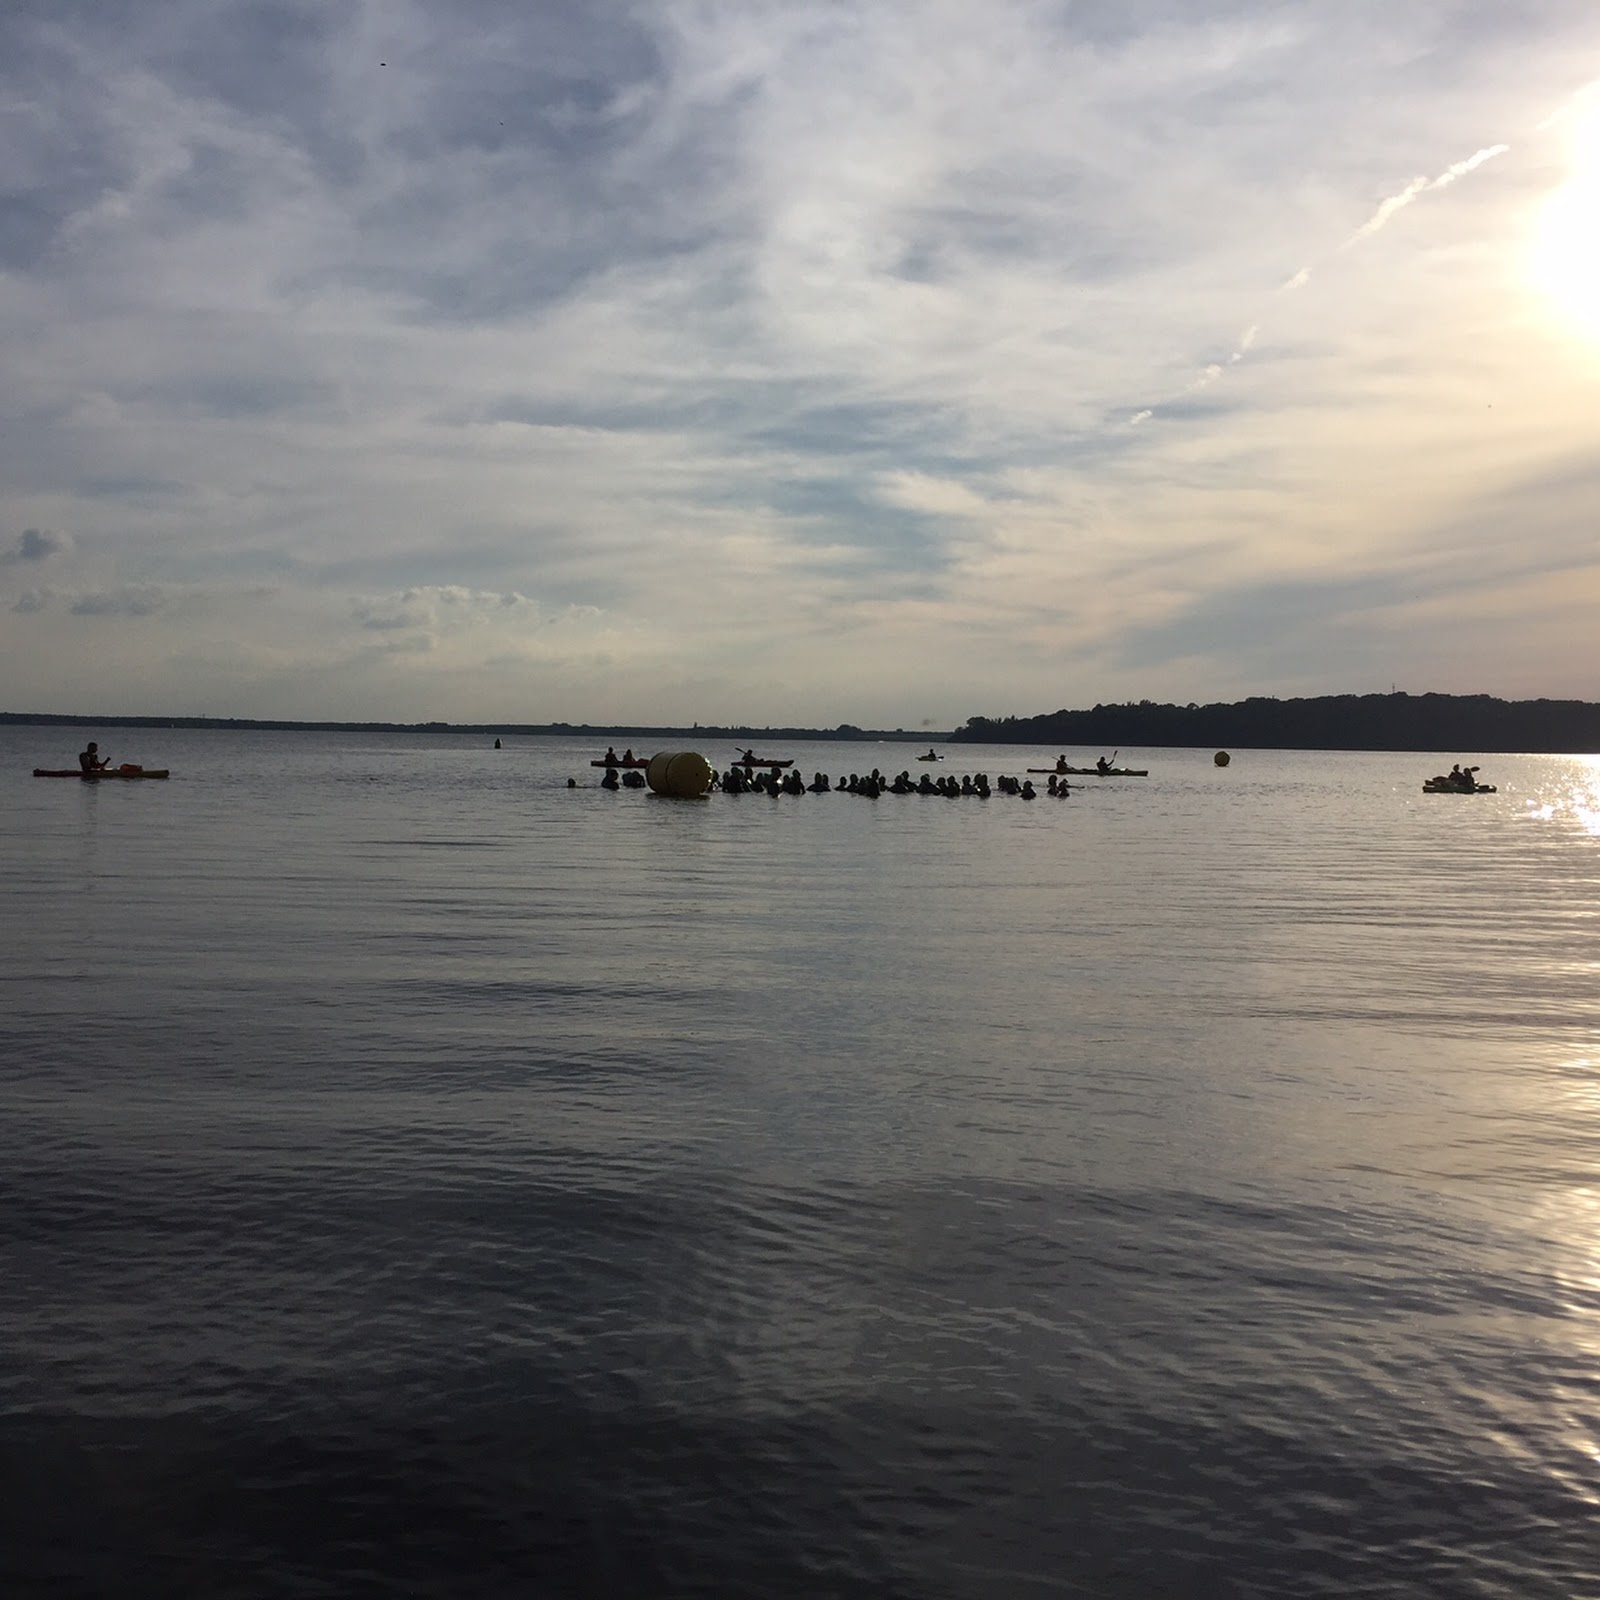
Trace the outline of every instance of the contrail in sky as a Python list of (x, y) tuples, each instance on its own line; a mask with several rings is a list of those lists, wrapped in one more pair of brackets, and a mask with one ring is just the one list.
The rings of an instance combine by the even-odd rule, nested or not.
[(1415, 178), (1396, 194), (1382, 201), (1373, 215), (1344, 242), (1340, 249), (1346, 249), (1379, 231), (1395, 213), (1411, 203), (1420, 195), (1446, 186), (1490, 160), (1508, 151), (1510, 146), (1498, 144), (1480, 150), (1466, 160), (1456, 163), (1431, 180), (1423, 177)]
[[(1416, 177), (1395, 194), (1384, 199), (1369, 218), (1337, 247), (1337, 253), (1347, 250), (1380, 231), (1396, 213), (1424, 194), (1445, 187), (1509, 150), (1511, 146), (1501, 143), (1482, 148), (1471, 156), (1448, 167), (1435, 178)], [(1225, 369), (1222, 364), (1210, 364), (1185, 389), (1186, 394), (1208, 387), (1220, 377)], [(1254, 344), (1260, 328), (1259, 322), (1246, 330), (1228, 361), (1229, 366), (1239, 363)], [(1281, 294), (1304, 288), (1313, 275), (1313, 267), (1306, 265), (1278, 287)], [(1146, 421), (1155, 413), (1147, 407), (1132, 416), (1129, 422), (1136, 424)]]

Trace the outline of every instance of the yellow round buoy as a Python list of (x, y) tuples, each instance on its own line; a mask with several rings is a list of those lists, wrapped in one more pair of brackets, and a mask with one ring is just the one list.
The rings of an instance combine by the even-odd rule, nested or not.
[(713, 771), (705, 757), (697, 752), (659, 752), (652, 757), (646, 770), (646, 780), (650, 789), (657, 794), (682, 797), (695, 797), (705, 794), (711, 786)]
[(1226, 767), (1229, 763), (1231, 759), (1227, 751), (1217, 751), (1214, 757), (1214, 764), (1219, 767)]

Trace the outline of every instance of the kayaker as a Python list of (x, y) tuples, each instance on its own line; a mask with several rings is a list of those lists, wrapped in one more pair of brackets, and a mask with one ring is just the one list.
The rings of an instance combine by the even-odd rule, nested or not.
[(1105, 775), (1111, 770), (1110, 763), (1103, 755), (1097, 759), (1097, 770), (1101, 775)]
[(622, 760), (624, 765), (631, 764), (634, 760), (633, 752), (630, 747), (625, 750)]
[(929, 752), (922, 759), (931, 761), (939, 759), (934, 747), (930, 746)]
[(617, 766), (618, 758), (613, 746), (608, 746), (604, 759), (605, 766), (612, 767)]
[(97, 743), (91, 740), (85, 750), (79, 754), (80, 770), (86, 774), (105, 770), (109, 765), (109, 760), (99, 758)]

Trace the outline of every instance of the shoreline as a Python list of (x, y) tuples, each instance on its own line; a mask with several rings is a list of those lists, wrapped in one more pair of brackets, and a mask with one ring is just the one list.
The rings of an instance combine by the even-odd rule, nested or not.
[(1600, 704), (1575, 700), (1506, 701), (1490, 696), (1395, 692), (1385, 695), (1341, 695), (1282, 700), (1256, 696), (1240, 702), (1182, 706), (1145, 701), (998, 719), (975, 715), (953, 730), (865, 729), (848, 723), (829, 728), (789, 726), (483, 721), (471, 722), (84, 714), (0, 711), (0, 725), (73, 727), (407, 734), (432, 733), (477, 737), (550, 737), (603, 743), (793, 742), (1014, 745), (1056, 750), (1167, 749), (1262, 749), (1436, 753), (1592, 755), (1600, 751)]
[(600, 724), (483, 722), (477, 723), (268, 719), (139, 715), (106, 715), (0, 712), (0, 726), (125, 727), (169, 729), (316, 732), (436, 733), (615, 740), (652, 739), (728, 739), (736, 742), (777, 739), (838, 742), (950, 743), (955, 739), (952, 732), (860, 729), (851, 727), (816, 729), (787, 727), (702, 725), (679, 727), (632, 724)]

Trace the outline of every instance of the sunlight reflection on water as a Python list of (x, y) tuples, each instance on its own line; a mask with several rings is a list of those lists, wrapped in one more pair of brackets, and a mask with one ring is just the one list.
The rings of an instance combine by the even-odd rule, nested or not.
[(1590, 837), (1600, 837), (1600, 756), (1539, 758), (1550, 764), (1551, 770), (1544, 775), (1537, 795), (1531, 796), (1526, 801), (1528, 815), (1535, 820), (1548, 821), (1570, 816)]

